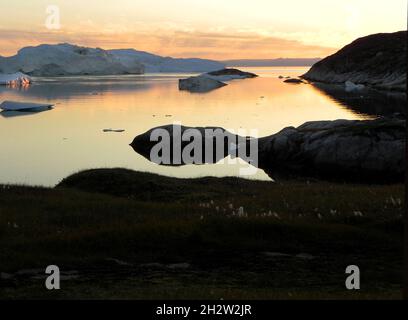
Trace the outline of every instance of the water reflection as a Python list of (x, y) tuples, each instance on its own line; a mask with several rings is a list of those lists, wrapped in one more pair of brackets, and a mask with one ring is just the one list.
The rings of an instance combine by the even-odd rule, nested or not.
[[(28, 101), (55, 104), (53, 112), (22, 116), (0, 115), (0, 136), (6, 137), (13, 133), (12, 139), (0, 139), (0, 183), (17, 183), (54, 185), (68, 175), (83, 169), (105, 167), (120, 167), (177, 177), (230, 176), (239, 175), (240, 165), (212, 165), (173, 167), (165, 167), (154, 164), (134, 152), (129, 146), (134, 137), (152, 128), (176, 122), (193, 127), (215, 126), (225, 128), (233, 132), (243, 129), (247, 130), (256, 129), (258, 137), (271, 135), (286, 127), (302, 125), (305, 121), (344, 119), (362, 119), (368, 117), (342, 105), (328, 94), (309, 85), (291, 86), (278, 79), (279, 75), (295, 77), (306, 72), (308, 68), (279, 68), (245, 70), (259, 74), (259, 78), (233, 81), (226, 87), (204, 94), (193, 94), (178, 90), (178, 78), (185, 78), (189, 74), (99, 77), (48, 78), (39, 79), (31, 86), (23, 90), (0, 87), (0, 100)], [(126, 131), (121, 133), (104, 133), (103, 128), (120, 128)], [(253, 179), (270, 179), (265, 173), (259, 172)]]
[(315, 88), (329, 97), (339, 104), (348, 108), (359, 114), (371, 116), (389, 116), (398, 113), (406, 115), (407, 97), (405, 93), (389, 91), (381, 91), (367, 88), (362, 90), (351, 91), (351, 92), (346, 91), (344, 85), (331, 85), (319, 83), (312, 84)]

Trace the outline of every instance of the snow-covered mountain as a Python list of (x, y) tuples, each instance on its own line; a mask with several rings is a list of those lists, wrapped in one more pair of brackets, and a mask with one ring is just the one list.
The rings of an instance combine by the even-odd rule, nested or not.
[(213, 60), (193, 58), (184, 59), (180, 58), (164, 57), (152, 54), (147, 52), (134, 50), (135, 49), (118, 49), (116, 50), (109, 50), (109, 53), (113, 54), (122, 64), (126, 65), (135, 61), (140, 61), (144, 66), (146, 72), (207, 72), (225, 68), (224, 64)]
[(135, 61), (126, 65), (121, 64), (114, 55), (105, 50), (97, 48), (89, 48), (68, 44), (49, 45), (45, 44), (34, 47), (27, 47), (22, 49), (14, 56), (0, 58), (0, 72), (7, 73), (11, 73), (19, 71), (29, 75), (39, 76), (76, 75), (83, 75), (87, 74), (92, 75), (121, 74), (133, 73), (138, 74), (143, 73), (143, 67), (139, 62)]
[(98, 48), (91, 48), (78, 46), (65, 43), (63, 44), (51, 45), (45, 44), (33, 47), (26, 47), (20, 50), (15, 56), (9, 57), (0, 57), (0, 73), (11, 73), (22, 72), (28, 75), (35, 76), (85, 75), (106, 75), (129, 74), (140, 74), (146, 72), (206, 72), (221, 69), (225, 66), (220, 62), (202, 59), (175, 59), (168, 57), (163, 57), (148, 53), (131, 49), (117, 50), (105, 50)]

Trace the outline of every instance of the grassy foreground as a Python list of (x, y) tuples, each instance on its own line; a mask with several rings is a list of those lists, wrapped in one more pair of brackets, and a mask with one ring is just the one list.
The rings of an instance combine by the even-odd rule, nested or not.
[[(404, 185), (351, 185), (327, 183), (319, 181), (274, 183), (228, 178), (176, 179), (121, 169), (101, 169), (81, 172), (66, 179), (55, 188), (42, 188), (19, 186), (0, 186), (0, 299), (29, 298), (80, 298), (192, 299), (196, 298), (227, 299), (352, 299), (401, 298), (402, 274)], [(361, 267), (361, 290), (352, 292), (345, 289), (345, 267), (352, 264)], [(44, 285), (46, 265), (58, 265), (61, 271), (61, 290), (47, 291)]]

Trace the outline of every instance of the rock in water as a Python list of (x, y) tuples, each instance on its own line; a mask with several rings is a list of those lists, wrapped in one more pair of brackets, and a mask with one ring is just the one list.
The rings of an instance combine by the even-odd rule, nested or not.
[(295, 78), (290, 78), (283, 81), (286, 83), (299, 84), (306, 83), (303, 80)]
[[(153, 128), (142, 134), (136, 136), (130, 145), (135, 151), (150, 161), (159, 164), (171, 166), (179, 166), (187, 164), (201, 164), (206, 163), (213, 164), (226, 157), (231, 151), (231, 144), (241, 142), (242, 138), (220, 127), (189, 127), (178, 125), (166, 125)], [(190, 134), (196, 138), (202, 151), (201, 157), (197, 163), (191, 159), (183, 159), (182, 154), (184, 150), (191, 143), (182, 138)], [(168, 134), (168, 143), (172, 146), (168, 150), (169, 154), (161, 154), (161, 159), (156, 159), (152, 158), (152, 148), (158, 144), (156, 135), (161, 135), (165, 133)], [(217, 150), (211, 154), (206, 156), (205, 149), (207, 144), (213, 145), (218, 141), (221, 145), (222, 149), (218, 150), (216, 146), (213, 150)]]
[(390, 33), (376, 34), (361, 38), (356, 40), (339, 51), (335, 54), (324, 59), (317, 63), (302, 77), (307, 80), (328, 83), (343, 83), (350, 81), (356, 84), (363, 84), (382, 89), (389, 89), (405, 91), (406, 87), (407, 51), (406, 44), (407, 31), (400, 31), (402, 32)]
[(380, 118), (375, 120), (358, 121), (350, 120), (322, 121), (308, 122), (297, 128), (289, 127), (274, 135), (259, 139), (259, 167), (265, 169), (273, 178), (281, 176), (297, 177), (302, 176), (325, 178), (332, 180), (372, 182), (404, 182), (405, 170), (405, 146), (406, 138), (405, 119), (393, 118)]
[(192, 92), (202, 92), (200, 93), (208, 92), (213, 90), (228, 85), (218, 80), (217, 80), (202, 76), (198, 76), (196, 77), (190, 77), (186, 79), (180, 79), (179, 82), (179, 89), (182, 90), (186, 90)]
[(217, 80), (223, 81), (227, 81), (236, 79), (240, 79), (253, 78), (258, 77), (258, 75), (249, 72), (245, 72), (238, 69), (230, 68), (226, 68), (221, 70), (209, 72), (203, 75)]

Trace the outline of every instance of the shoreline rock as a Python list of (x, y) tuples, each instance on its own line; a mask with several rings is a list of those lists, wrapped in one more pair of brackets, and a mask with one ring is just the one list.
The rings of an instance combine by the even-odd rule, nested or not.
[(344, 84), (348, 81), (352, 82), (357, 85), (364, 85), (384, 90), (391, 90), (406, 91), (406, 85), (407, 53), (406, 43), (407, 31), (399, 31), (401, 32), (376, 34), (361, 38), (359, 38), (336, 53), (316, 63), (302, 78), (311, 81), (335, 84)]
[(276, 134), (259, 139), (259, 167), (264, 169), (269, 174), (274, 177), (288, 177), (307, 176), (332, 180), (362, 182), (403, 182), (405, 177), (405, 163), (406, 121), (401, 118), (380, 118), (375, 120), (344, 120), (308, 122), (297, 128), (291, 127), (286, 128)]

